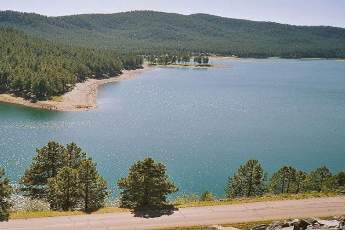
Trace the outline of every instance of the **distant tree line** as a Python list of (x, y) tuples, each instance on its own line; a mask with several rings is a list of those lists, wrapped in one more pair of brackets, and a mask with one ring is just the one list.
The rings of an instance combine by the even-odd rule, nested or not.
[(190, 62), (191, 58), (191, 54), (187, 53), (181, 53), (179, 54), (167, 54), (153, 55), (149, 55), (146, 57), (150, 65), (161, 65), (180, 64), (186, 64)]
[[(109, 194), (106, 182), (99, 173), (93, 160), (74, 143), (64, 146), (51, 140), (48, 144), (38, 149), (32, 163), (26, 171), (20, 182), (20, 190), (21, 194), (34, 200), (38, 199), (48, 202), (52, 210), (82, 210), (88, 213), (97, 210), (105, 205), (105, 201)], [(230, 177), (226, 186), (226, 195), (229, 199), (261, 196), (265, 194), (294, 194), (310, 192), (345, 191), (345, 170), (334, 175), (327, 167), (323, 166), (308, 173), (297, 169), (291, 166), (284, 166), (277, 171), (268, 179), (261, 164), (256, 160), (249, 160), (238, 168), (234, 175)], [(129, 168), (128, 176), (119, 179), (117, 185), (121, 189), (120, 198), (120, 206), (138, 211), (147, 210), (160, 210), (173, 207), (167, 199), (167, 195), (178, 191), (178, 187), (172, 182), (167, 174), (165, 165), (158, 163), (150, 157), (136, 162)], [(0, 221), (8, 221), (11, 204), (9, 200), (13, 191), (9, 181), (5, 176), (4, 170), (0, 168)], [(200, 195), (200, 201), (209, 201), (214, 199), (213, 194), (207, 191)]]
[(184, 65), (188, 64), (192, 61), (197, 65), (205, 65), (209, 64), (209, 59), (208, 55), (204, 54), (179, 53), (176, 54), (172, 53), (166, 53), (168, 54), (152, 55), (147, 55), (146, 58), (149, 64), (154, 65), (169, 65), (180, 64)]
[(143, 58), (135, 55), (119, 55), (115, 52), (111, 50), (106, 50), (83, 48), (74, 47), (38, 39), (35, 39), (13, 29), (7, 28), (0, 28), (0, 93), (11, 93), (24, 98), (34, 100), (41, 100), (48, 99), (54, 96), (60, 95), (72, 89), (77, 82), (82, 82), (89, 78), (94, 78), (98, 79), (111, 77), (120, 74), (122, 69), (132, 69), (141, 68), (143, 63)]
[(193, 61), (196, 63), (200, 65), (207, 65), (209, 62), (209, 57), (205, 55), (197, 55), (196, 57), (195, 55)]
[(86, 47), (99, 47), (113, 49), (123, 53), (150, 54), (159, 55), (163, 53), (190, 52), (204, 52), (230, 56), (263, 58), (268, 57), (301, 58), (345, 58), (345, 29), (326, 26), (319, 26), (315, 27), (290, 25), (267, 22), (259, 22), (234, 19), (202, 14), (183, 15), (149, 11), (136, 11), (104, 15), (100, 14), (78, 15), (58, 17), (50, 17), (34, 14), (9, 11), (0, 11), (0, 25), (14, 27), (35, 36), (68, 44)]

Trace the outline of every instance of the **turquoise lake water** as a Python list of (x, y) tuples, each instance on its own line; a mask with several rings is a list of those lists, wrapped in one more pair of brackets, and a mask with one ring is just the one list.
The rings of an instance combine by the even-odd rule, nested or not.
[(232, 174), (238, 166), (248, 159), (255, 158), (261, 161), (267, 172), (271, 173), (283, 165), (289, 164), (305, 170), (309, 170), (325, 164), (335, 172), (345, 169), (345, 61), (319, 60), (244, 59), (217, 61), (217, 68), (205, 69), (160, 68), (143, 73), (135, 79), (104, 86), (99, 90), (97, 110), (79, 113), (46, 111), (5, 104), (0, 104), (0, 163), (6, 170), (11, 179), (15, 181), (22, 175), (35, 153), (35, 148), (40, 147), (52, 139), (64, 143), (74, 141), (94, 158), (101, 173), (113, 188), (118, 178), (126, 175), (129, 166), (135, 161), (150, 156), (166, 164), (170, 176), (180, 188), (181, 192), (198, 193), (208, 190), (219, 195), (224, 194), (224, 186), (228, 176)]

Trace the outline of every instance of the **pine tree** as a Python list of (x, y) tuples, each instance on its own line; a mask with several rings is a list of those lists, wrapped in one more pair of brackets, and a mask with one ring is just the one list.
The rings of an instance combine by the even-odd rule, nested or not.
[(11, 205), (8, 200), (10, 197), (12, 193), (12, 188), (9, 183), (9, 180), (5, 177), (5, 173), (3, 169), (1, 167), (0, 169), (0, 222), (3, 221), (7, 221), (9, 217), (9, 210), (11, 206)]
[(36, 98), (40, 100), (45, 99), (48, 97), (49, 89), (49, 85), (48, 81), (45, 78), (39, 77), (38, 78), (34, 83), (32, 87), (32, 91)]
[(194, 62), (200, 65), (202, 62), (202, 57), (200, 56), (195, 56), (193, 60)]
[(167, 204), (166, 196), (177, 191), (178, 191), (177, 187), (170, 181), (166, 173), (166, 167), (160, 163), (156, 163), (152, 158), (147, 158), (142, 161), (137, 161), (134, 165), (130, 167), (128, 176), (119, 180), (118, 183), (119, 188), (122, 189), (120, 201), (121, 201), (121, 206), (127, 208), (131, 208), (136, 210), (145, 209), (158, 209), (162, 207)]
[(90, 212), (103, 206), (107, 193), (107, 188), (106, 183), (96, 170), (96, 166), (91, 159), (87, 159), (86, 154), (74, 143), (67, 144), (66, 148), (58, 143), (51, 141), (41, 149), (37, 149), (37, 153), (32, 164), (23, 177), (21, 182), (23, 186), (22, 189), (25, 195), (34, 198), (42, 198), (46, 200), (50, 203), (52, 209), (59, 210), (71, 210), (81, 206), (85, 211)]
[(202, 60), (203, 64), (205, 65), (209, 63), (209, 57), (208, 56), (204, 56)]
[(226, 190), (228, 198), (241, 197), (248, 197), (255, 196), (263, 194), (264, 190), (264, 175), (263, 168), (257, 160), (250, 160), (243, 164), (234, 175), (234, 176), (229, 178), (228, 183)]
[(274, 193), (278, 194), (279, 193), (289, 193), (294, 192), (296, 191), (297, 183), (296, 185), (297, 179), (297, 170), (294, 168), (290, 166), (284, 166), (276, 172), (273, 175), (271, 179), (270, 186), (270, 190)]
[(82, 152), (81, 148), (74, 143), (72, 142), (66, 146), (65, 156), (64, 157), (66, 162), (65, 165), (71, 168), (77, 169), (80, 165), (82, 161), (86, 159), (86, 153)]
[(67, 167), (63, 167), (55, 177), (48, 180), (48, 190), (49, 198), (48, 200), (50, 204), (52, 209), (57, 210), (61, 210), (66, 211), (76, 209), (79, 202), (81, 195), (80, 184), (78, 174), (78, 170), (71, 168)]
[(205, 191), (205, 192), (201, 194), (200, 199), (200, 201), (213, 201), (214, 199), (214, 197), (212, 193), (208, 191)]
[(332, 175), (330, 171), (326, 166), (321, 166), (323, 167), (318, 168), (310, 173), (307, 178), (307, 182), (308, 190), (320, 192), (324, 189), (325, 189), (325, 186), (329, 179), (331, 179)]
[(302, 192), (304, 192), (306, 188), (305, 182), (306, 182), (307, 175), (308, 174), (302, 171), (297, 171), (296, 176), (296, 188), (295, 192), (296, 194)]
[(186, 64), (189, 62), (190, 62), (190, 58), (191, 58), (189, 54), (184, 54), (182, 57), (182, 61), (185, 65)]
[(343, 190), (344, 192), (345, 190), (345, 171), (341, 171), (343, 172), (340, 172), (334, 176), (334, 179), (336, 187), (337, 187)]
[(104, 206), (104, 201), (108, 194), (107, 191), (107, 185), (105, 181), (98, 173), (95, 162), (94, 164), (91, 159), (86, 160), (82, 160), (79, 169), (79, 182), (81, 193), (81, 198), (83, 202), (83, 208), (85, 212), (89, 212), (94, 211)]
[(23, 186), (22, 190), (25, 196), (28, 196), (34, 199), (39, 198), (47, 198), (47, 189), (48, 179), (56, 176), (61, 168), (64, 166), (65, 147), (56, 142), (50, 141), (47, 145), (41, 148), (36, 150), (37, 153), (33, 160), (33, 162), (30, 167), (26, 170), (21, 182)]

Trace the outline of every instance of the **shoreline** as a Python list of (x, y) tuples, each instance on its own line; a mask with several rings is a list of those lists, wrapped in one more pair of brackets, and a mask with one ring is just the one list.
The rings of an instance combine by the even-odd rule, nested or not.
[(181, 64), (175, 64), (161, 65), (157, 65), (159, 64), (155, 65), (149, 64), (150, 67), (157, 68), (180, 68), (197, 69), (203, 69), (212, 68), (215, 66), (211, 64), (205, 65), (197, 65)]
[(35, 103), (31, 102), (20, 97), (16, 97), (9, 94), (0, 94), (0, 102), (24, 106), (26, 107), (65, 112), (79, 112), (86, 111), (97, 108), (97, 94), (99, 86), (107, 84), (135, 78), (137, 75), (152, 69), (153, 67), (144, 64), (142, 69), (130, 70), (123, 70), (121, 74), (117, 76), (105, 79), (89, 79), (81, 83), (77, 83), (72, 91), (66, 93), (58, 98), (61, 100), (53, 100), (39, 101)]
[[(105, 79), (89, 79), (84, 82), (76, 84), (73, 90), (50, 100), (40, 101), (34, 103), (25, 99), (8, 94), (0, 94), (0, 103), (7, 103), (26, 107), (63, 112), (77, 112), (88, 111), (97, 108), (97, 94), (99, 86), (105, 85), (105, 84), (118, 82), (124, 80), (129, 80), (135, 78), (139, 74), (155, 68), (181, 68), (204, 69), (213, 68), (217, 66), (213, 64), (209, 66), (179, 65), (156, 65), (144, 64), (142, 69), (130, 70), (123, 70), (121, 75)], [(215, 55), (209, 57), (210, 61), (225, 60), (240, 60), (247, 59), (234, 56), (213, 56)], [(321, 60), (325, 58), (298, 58), (298, 60)], [(330, 60), (345, 61), (345, 59), (332, 59)], [(287, 59), (285, 58), (273, 57), (279, 59)], [(268, 58), (258, 58), (261, 59), (270, 59)]]

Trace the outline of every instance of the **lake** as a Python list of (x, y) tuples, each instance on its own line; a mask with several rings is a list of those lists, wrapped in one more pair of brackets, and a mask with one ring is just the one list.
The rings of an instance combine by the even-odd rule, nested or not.
[(328, 60), (242, 59), (240, 60), (215, 60), (216, 67), (207, 69), (171, 68), (159, 68), (143, 73), (135, 79), (104, 86), (99, 90), (98, 109), (86, 112), (52, 112), (6, 104), (0, 104), (0, 163), (13, 181), (18, 180), (31, 161), (37, 147), (41, 147), (50, 140), (56, 140), (65, 144), (74, 141), (84, 149), (97, 163), (101, 173), (113, 188), (117, 179), (127, 174), (129, 166), (137, 160), (150, 156), (167, 165), (169, 175), (180, 188), (180, 193), (200, 193), (207, 190), (221, 196), (228, 176), (232, 175), (238, 166), (252, 157), (259, 160), (269, 174), (286, 163), (307, 171), (324, 164), (335, 172), (345, 169), (345, 61)]

